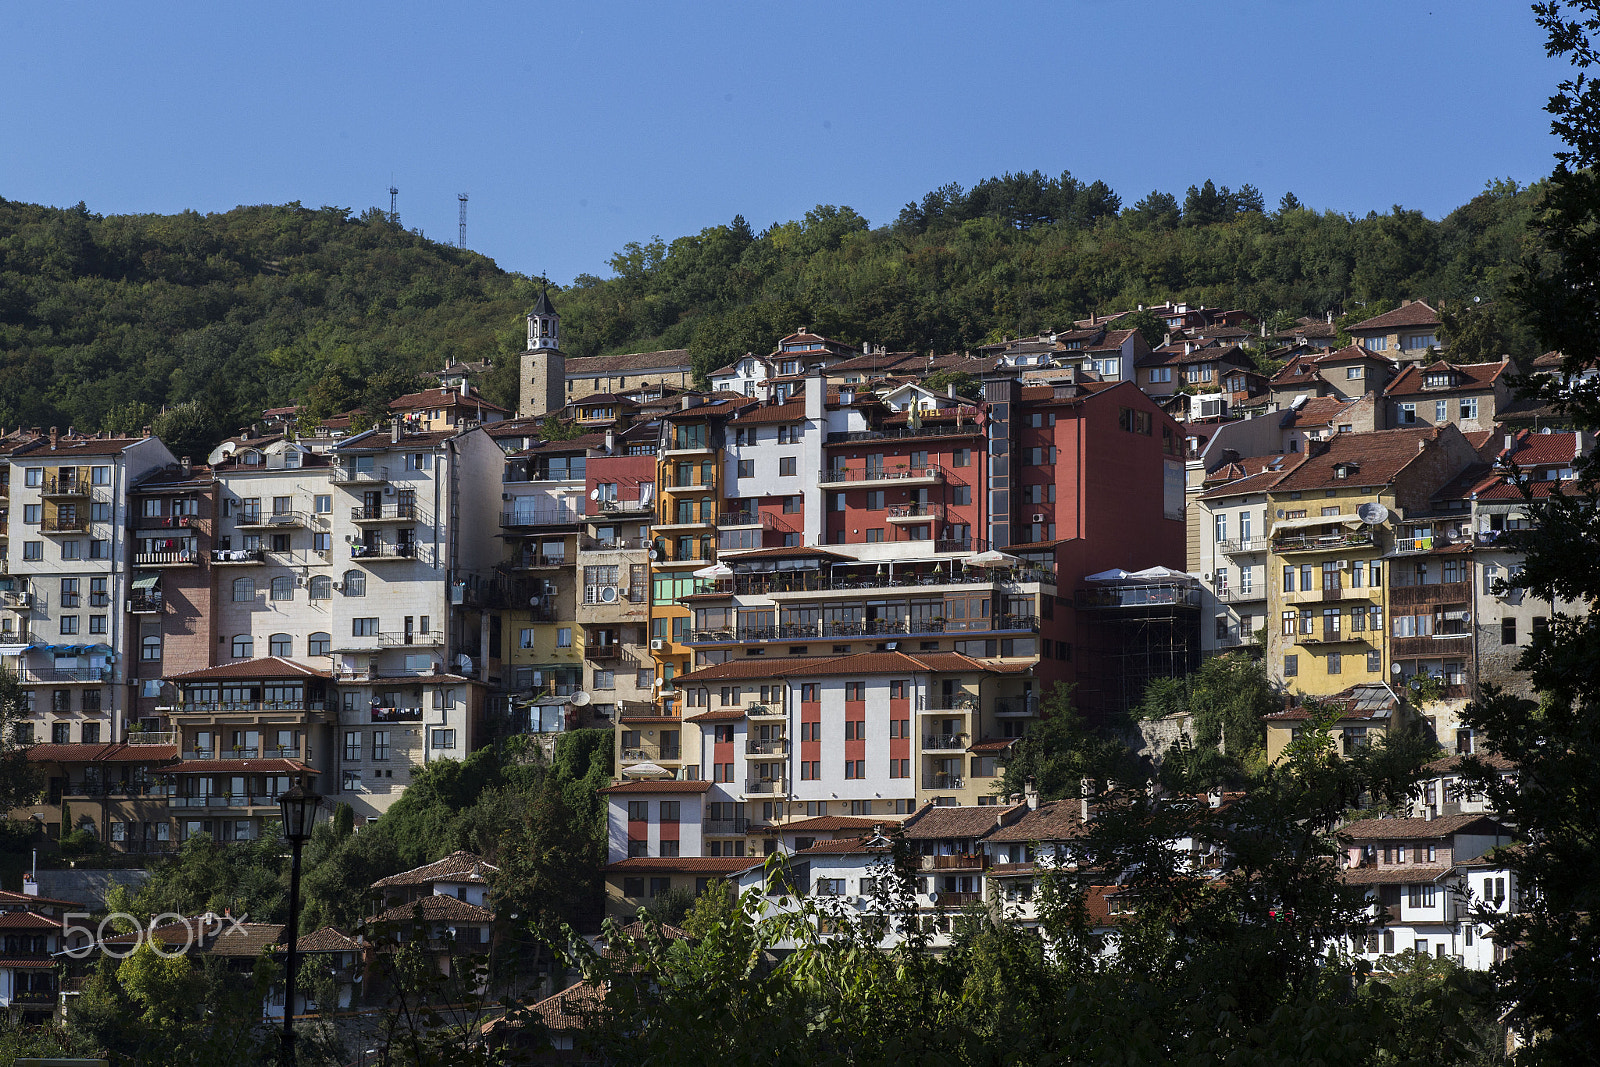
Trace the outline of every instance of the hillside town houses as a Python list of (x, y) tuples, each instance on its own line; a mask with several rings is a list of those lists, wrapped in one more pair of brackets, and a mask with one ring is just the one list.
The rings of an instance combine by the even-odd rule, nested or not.
[[(1497, 584), (1519, 564), (1500, 539), (1527, 524), (1519, 478), (1540, 494), (1559, 489), (1594, 442), (1581, 433), (1510, 422), (1512, 362), (1452, 363), (1434, 309), (1419, 301), (1349, 328), (1342, 349), (1331, 324), (1312, 319), (1271, 337), (1246, 312), (1165, 303), (1161, 344), (1098, 314), (1062, 330), (942, 355), (843, 344), (803, 328), (712, 373), (699, 390), (686, 351), (568, 359), (560, 350), (560, 316), (546, 294), (530, 312), (515, 414), (476, 394), (474, 365), (448, 367), (437, 388), (396, 399), (386, 420), (354, 432), (354, 415), (302, 427), (294, 408), (276, 409), (203, 457), (176, 456), (157, 438), (22, 429), (0, 440), (0, 654), (27, 694), (23, 736), (49, 783), (41, 802), (11, 815), (89, 833), (117, 853), (163, 854), (199, 833), (230, 842), (258, 838), (289, 783), (305, 780), (367, 822), (382, 815), (420, 769), (516, 733), (546, 740), (581, 725), (613, 731), (616, 777), (608, 789), (607, 911), (625, 917), (663, 893), (723, 880), (760, 892), (764, 857), (787, 853), (804, 891), (871, 910), (873, 864), (895, 826), (922, 858), (917, 906), (934, 911), (1000, 900), (1026, 909), (1036, 877), (1069, 862), (1089, 806), (1000, 795), (1004, 762), (1059, 682), (1092, 721), (1126, 713), (1154, 679), (1185, 676), (1207, 656), (1242, 649), (1260, 658), (1289, 703), (1267, 723), (1268, 758), (1278, 759), (1318, 698), (1341, 709), (1336, 731), (1346, 749), (1417, 721), (1451, 754), (1481, 750), (1459, 711), (1488, 681), (1526, 695), (1515, 657), (1560, 605)], [(1462, 798), (1444, 767), (1407, 817), (1349, 824), (1347, 871), (1391, 921), (1366, 954), (1409, 947), (1486, 964), (1495, 950), (1464, 925), (1452, 886), (1513, 908), (1517, 892), (1493, 854), (1512, 834)], [(483, 863), (458, 856), (450, 869), (379, 887), (488, 937)], [(0, 1009), (45, 990), (6, 952)], [(1098, 888), (1095, 922), (1115, 929), (1116, 888)], [(0, 925), (39, 945), (0, 896)]]

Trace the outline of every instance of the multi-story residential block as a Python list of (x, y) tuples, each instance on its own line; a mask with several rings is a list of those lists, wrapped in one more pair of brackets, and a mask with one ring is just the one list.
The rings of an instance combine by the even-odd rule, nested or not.
[(1256, 632), (1267, 628), (1271, 513), (1268, 492), (1284, 472), (1284, 464), (1294, 460), (1281, 454), (1228, 465), (1223, 474), (1236, 474), (1216, 487), (1202, 491), (1190, 502), (1191, 569), (1204, 576), (1201, 639), (1205, 652), (1225, 651), (1253, 642)]
[(1348, 327), (1346, 331), (1358, 345), (1370, 352), (1378, 353), (1401, 362), (1420, 362), (1427, 358), (1429, 351), (1444, 352), (1438, 336), (1443, 324), (1436, 311), (1424, 301), (1403, 300), (1400, 308), (1368, 319)]
[[(1316, 350), (1300, 351), (1282, 358), (1285, 366), (1269, 382), (1273, 404), (1281, 409), (1287, 407), (1299, 397), (1330, 397), (1347, 400), (1370, 394), (1381, 394), (1399, 371), (1398, 365), (1389, 357), (1358, 344), (1331, 351)], [(1372, 429), (1388, 428), (1389, 423), (1381, 422)]]
[(463, 431), (478, 425), (491, 425), (505, 420), (510, 412), (478, 395), (469, 383), (464, 380), (454, 388), (441, 387), (399, 397), (389, 403), (389, 410), (402, 419), (406, 428), (413, 432)]
[(1368, 819), (1345, 824), (1338, 833), (1347, 846), (1346, 865), (1341, 874), (1346, 884), (1364, 887), (1373, 904), (1374, 919), (1383, 918), (1382, 929), (1352, 941), (1352, 951), (1369, 959), (1411, 949), (1418, 955), (1452, 959), (1469, 969), (1486, 970), (1501, 959), (1508, 946), (1494, 944), (1483, 921), (1491, 915), (1509, 914), (1518, 908), (1519, 889), (1507, 863), (1493, 859), (1491, 850), (1514, 840), (1511, 831), (1491, 818), (1473, 813), (1430, 818)]
[(1389, 425), (1399, 428), (1421, 425), (1453, 424), (1464, 432), (1485, 431), (1493, 428), (1499, 413), (1511, 400), (1511, 390), (1506, 380), (1510, 371), (1509, 359), (1497, 363), (1455, 364), (1441, 361), (1425, 366), (1411, 364), (1401, 371), (1384, 391), (1384, 398), (1389, 407)]
[(11, 622), (13, 638), (6, 639), (30, 706), (23, 722), (37, 739), (96, 745), (120, 741), (131, 724), (130, 682), (136, 675), (129, 663), (128, 493), (129, 487), (149, 472), (176, 462), (164, 445), (154, 437), (126, 438), (59, 434), (54, 428), (13, 446), (0, 462), (9, 463), (6, 566), (11, 587), (0, 600), (0, 615)]
[(1254, 373), (1254, 364), (1238, 346), (1204, 345), (1188, 341), (1174, 341), (1159, 348), (1139, 360), (1137, 368), (1138, 382), (1141, 389), (1153, 396), (1165, 398), (1185, 388), (1201, 393), (1232, 392), (1239, 390), (1224, 389), (1225, 380), (1232, 374)]
[(1292, 693), (1317, 696), (1339, 691), (1354, 682), (1385, 682), (1389, 675), (1386, 572), (1396, 527), (1410, 514), (1430, 511), (1432, 495), (1477, 458), (1473, 448), (1454, 426), (1337, 435), (1317, 446), (1268, 488), (1271, 546), (1268, 571), (1268, 674)]
[[(57, 953), (66, 947), (64, 925), (66, 913), (86, 911), (82, 904), (37, 897), (36, 893), (0, 892), (0, 1017), (12, 1026), (40, 1025), (48, 1022), (56, 1007), (58, 995)], [(38, 889), (32, 881), (24, 883), (25, 888)]]

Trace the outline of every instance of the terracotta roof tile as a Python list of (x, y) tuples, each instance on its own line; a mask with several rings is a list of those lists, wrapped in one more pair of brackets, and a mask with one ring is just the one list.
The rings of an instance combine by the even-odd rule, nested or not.
[(565, 360), (565, 373), (567, 378), (598, 377), (627, 372), (631, 373), (649, 370), (692, 370), (692, 360), (687, 349), (676, 349), (640, 353), (606, 356), (572, 357)]
[(299, 774), (316, 775), (322, 772), (297, 760), (282, 758), (184, 760), (157, 769), (160, 774), (196, 773), (211, 774), (238, 774), (249, 773), (283, 775)]
[(606, 873), (631, 873), (731, 874), (758, 865), (748, 858), (728, 857), (684, 857), (672, 858), (650, 857), (635, 857), (611, 863), (602, 869)]
[(710, 790), (712, 783), (708, 781), (657, 780), (653, 781), (630, 781), (622, 782), (597, 790), (602, 794), (653, 794), (704, 793)]
[(498, 867), (489, 863), (480, 856), (465, 850), (457, 850), (438, 860), (376, 881), (371, 888), (378, 889), (399, 886), (417, 886), (441, 882), (486, 884), (488, 875), (498, 872)]
[(1405, 327), (1440, 325), (1440, 320), (1436, 311), (1423, 301), (1417, 300), (1400, 308), (1368, 319), (1348, 327), (1346, 332), (1353, 333)]
[(684, 722), (704, 723), (731, 722), (743, 721), (746, 717), (746, 710), (741, 707), (730, 707), (711, 710), (684, 718)]
[[(1426, 446), (1446, 432), (1459, 432), (1450, 427), (1421, 427), (1417, 428), (1338, 434), (1326, 442), (1327, 447), (1308, 453), (1303, 461), (1274, 486), (1279, 492), (1311, 490), (1325, 488), (1387, 485), (1422, 454)], [(1336, 478), (1335, 467), (1351, 465), (1355, 468), (1343, 479)]]
[(494, 921), (494, 912), (453, 896), (433, 894), (391, 908), (373, 919), (374, 923), (405, 923), (414, 920), (419, 909), (424, 922), (456, 922), (489, 923)]
[(165, 680), (175, 682), (232, 679), (331, 679), (331, 671), (319, 670), (276, 656), (260, 658), (221, 665), (168, 676)]
[(40, 743), (28, 748), (28, 759), (38, 762), (55, 762), (158, 763), (176, 759), (178, 755), (178, 747), (171, 745), (134, 745), (123, 743)]
[(784, 834), (797, 833), (806, 834), (815, 832), (860, 831), (870, 831), (876, 826), (885, 825), (886, 819), (837, 816), (816, 816), (772, 827), (772, 832)]
[(1007, 805), (959, 806), (946, 807), (927, 805), (904, 823), (906, 838), (914, 840), (985, 837), (990, 833), (1020, 818), (1028, 809), (1025, 804)]
[(1416, 884), (1436, 880), (1449, 872), (1451, 868), (1437, 865), (1418, 864), (1383, 868), (1367, 866), (1341, 869), (1339, 873), (1340, 880), (1349, 885)]
[(544, 1026), (553, 1031), (570, 1031), (583, 1029), (591, 1022), (594, 1016), (604, 1010), (606, 993), (604, 987), (588, 982), (582, 982), (531, 1005), (528, 1010), (537, 1015)]
[(1081, 814), (1081, 800), (1071, 799), (1041, 803), (1037, 809), (1028, 811), (1017, 821), (995, 830), (985, 838), (990, 842), (1004, 843), (1060, 841), (1079, 836), (1083, 833)]
[(83, 908), (84, 904), (78, 901), (70, 901), (0, 890), (0, 907), (13, 906), (19, 904), (28, 906), (41, 905), (64, 907)]
[(56, 446), (52, 448), (49, 437), (42, 435), (11, 450), (11, 455), (45, 460), (49, 462), (70, 462), (73, 458), (81, 456), (105, 456), (116, 455), (146, 439), (139, 437), (122, 437), (104, 438), (58, 435)]
[(1470, 828), (1479, 828), (1477, 824), (1482, 823), (1481, 829), (1487, 833), (1510, 834), (1507, 829), (1490, 817), (1478, 814), (1443, 815), (1432, 819), (1421, 818), (1367, 819), (1347, 823), (1337, 831), (1339, 835), (1352, 841), (1371, 841), (1417, 839), (1437, 839), (1447, 837)]
[(735, 422), (740, 425), (795, 422), (805, 420), (805, 403), (801, 401), (790, 401), (782, 404), (763, 404), (758, 407), (745, 407), (735, 415)]
[(298, 939), (296, 946), (299, 953), (319, 953), (353, 951), (360, 951), (363, 947), (361, 942), (355, 940), (334, 927), (325, 927)]
[(50, 918), (32, 911), (11, 910), (9, 911), (0, 911), (0, 929), (14, 930), (47, 929), (61, 930), (62, 920)]
[(401, 396), (390, 402), (389, 407), (391, 411), (411, 410), (435, 408), (464, 408), (506, 414), (508, 410), (474, 393), (463, 397), (458, 389), (438, 388)]
[[(1461, 761), (1467, 757), (1460, 755), (1452, 755), (1427, 763), (1422, 770), (1430, 775), (1445, 775), (1458, 773)], [(1497, 753), (1484, 753), (1475, 755), (1477, 759), (1492, 769), (1502, 772), (1514, 771), (1518, 768), (1515, 762)]]
[[(1414, 364), (1406, 367), (1385, 389), (1385, 396), (1451, 395), (1459, 393), (1488, 391), (1510, 368), (1509, 359), (1495, 363), (1455, 364), (1442, 361), (1424, 367)], [(1429, 376), (1449, 373), (1454, 381), (1447, 387), (1425, 385)]]

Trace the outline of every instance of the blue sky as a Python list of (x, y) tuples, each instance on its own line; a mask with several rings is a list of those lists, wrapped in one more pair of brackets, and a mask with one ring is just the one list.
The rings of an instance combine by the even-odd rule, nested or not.
[(1361, 213), (1399, 203), (1438, 218), (1500, 176), (1529, 182), (1549, 172), (1554, 144), (1541, 106), (1566, 67), (1546, 58), (1526, 3), (1459, 0), (1366, 2), (920, 3), (419, 3), (11, 3), (0, 9), (0, 197), (89, 208), (100, 213), (215, 211), (262, 201), (386, 208), (392, 179), (405, 225), (453, 242), (459, 192), (470, 194), (468, 244), (506, 268), (566, 282), (580, 272), (609, 276), (608, 258), (627, 241), (688, 234), (741, 213), (758, 229), (822, 203), (850, 204), (878, 226), (934, 186), (1032, 168), (1106, 180), (1129, 204), (1156, 188), (1177, 194), (1210, 176), (1220, 184), (1255, 183), (1272, 205), (1288, 189), (1309, 206)]

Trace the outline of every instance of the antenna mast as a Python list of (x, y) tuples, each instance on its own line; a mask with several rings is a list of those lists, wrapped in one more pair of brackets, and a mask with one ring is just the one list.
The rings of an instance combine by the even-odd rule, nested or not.
[(458, 247), (464, 249), (466, 245), (467, 211), (468, 194), (462, 193), (458, 195), (459, 207)]
[(397, 206), (398, 188), (392, 184), (388, 189), (391, 201), (389, 215), (389, 222), (393, 225), (398, 226), (399, 222)]

